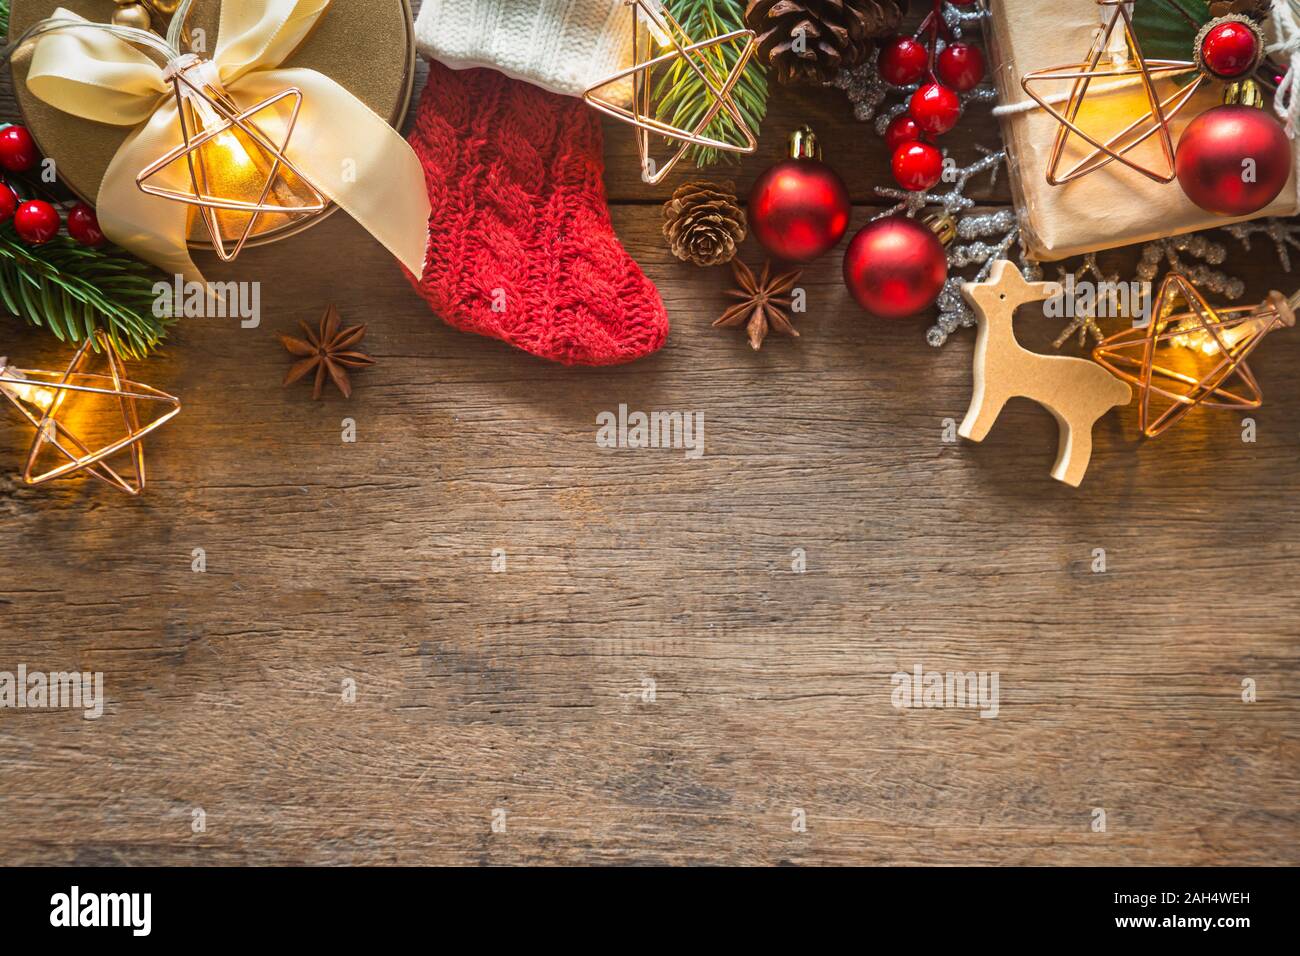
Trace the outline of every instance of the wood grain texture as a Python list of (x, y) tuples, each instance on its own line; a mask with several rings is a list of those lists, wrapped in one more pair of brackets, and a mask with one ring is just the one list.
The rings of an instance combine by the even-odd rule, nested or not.
[[(923, 342), (924, 322), (873, 323), (852, 307), (833, 254), (807, 271), (803, 336), (750, 352), (741, 336), (710, 329), (729, 277), (676, 262), (659, 236), (661, 191), (642, 190), (627, 173), (628, 136), (609, 128), (609, 184), (618, 234), (661, 289), (675, 326), (667, 347), (654, 358), (615, 370), (560, 369), (441, 325), (380, 248), (344, 216), (210, 274), (264, 281), (264, 325), (249, 331), (225, 320), (188, 320), (139, 377), (182, 396), (186, 409), (148, 445), (152, 489), (137, 502), (79, 480), (33, 491), (0, 477), (0, 670), (103, 670), (109, 703), (98, 722), (63, 711), (0, 711), (0, 863), (1300, 863), (1297, 595), (1300, 337), (1278, 332), (1251, 361), (1266, 392), (1255, 444), (1242, 443), (1240, 416), (1201, 410), (1157, 442), (1139, 442), (1132, 407), (1102, 419), (1088, 481), (1076, 492), (1050, 479), (1057, 425), (1040, 407), (1013, 399), (984, 445), (944, 443), (945, 419), (959, 420), (970, 399), (972, 332), (935, 351)], [(347, 319), (368, 322), (377, 367), (357, 375), (351, 402), (278, 387), (288, 361), (272, 333), (317, 316), (332, 301)], [(894, 710), (890, 674), (920, 664), (928, 671), (999, 671), (1002, 708), (994, 720), (970, 710)], [(706, 454), (597, 448), (596, 415), (619, 407), (704, 412)], [(884, 177), (879, 151), (835, 99), (780, 92), (772, 110), (779, 125), (814, 107), (859, 201)], [(68, 353), (43, 335), (6, 321), (3, 351), (35, 366), (58, 366)], [(1254, 294), (1300, 284), (1263, 248), (1230, 261)], [(0, 475), (14, 475), (29, 435), (12, 419), (0, 431)], [(1037, 322), (1021, 336), (1039, 350), (1059, 330)], [(750, 183), (768, 156), (746, 161), (737, 179)], [(1241, 702), (1242, 679), (1257, 681), (1258, 703)], [(1106, 548), (1108, 572), (1091, 572), (1094, 548)], [(341, 421), (356, 420), (358, 442), (341, 442)], [(191, 571), (192, 549), (206, 550), (207, 573)], [(1107, 810), (1107, 833), (1090, 831), (1097, 807)], [(206, 811), (206, 833), (191, 832), (193, 809)], [(792, 572), (792, 551), (802, 548), (808, 572)], [(791, 830), (794, 810), (806, 811), (807, 833)], [(491, 831), (495, 809), (506, 810), (506, 833)], [(345, 679), (356, 681), (356, 703), (340, 699)], [(495, 548), (507, 554), (505, 573), (491, 572)]]

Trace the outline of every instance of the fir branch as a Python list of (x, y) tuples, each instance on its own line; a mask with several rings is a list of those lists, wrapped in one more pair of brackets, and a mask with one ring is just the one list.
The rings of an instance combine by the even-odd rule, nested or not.
[(159, 345), (173, 319), (154, 315), (156, 276), (150, 268), (117, 248), (90, 249), (63, 235), (41, 246), (30, 246), (17, 236), (11, 222), (0, 228), (0, 307), (25, 320), (28, 324), (47, 329), (61, 341), (79, 344), (101, 328), (121, 356), (142, 357)]
[[(657, 80), (653, 91), (657, 118), (682, 129), (694, 129), (714, 102), (699, 76), (679, 57)], [(744, 0), (666, 0), (669, 11), (694, 41), (699, 42), (744, 28)], [(752, 58), (732, 91), (733, 99), (749, 127), (757, 134), (767, 110), (768, 86), (764, 68)], [(728, 76), (738, 61), (744, 45), (734, 42), (699, 51), (693, 55), (710, 64), (719, 84)], [(727, 142), (742, 143), (730, 118), (724, 112), (710, 122), (704, 133), (712, 138)], [(736, 153), (695, 146), (688, 155), (698, 168), (707, 167), (720, 161), (734, 162)]]
[(9, 27), (10, 7), (9, 0), (0, 0), (0, 37), (7, 36)]

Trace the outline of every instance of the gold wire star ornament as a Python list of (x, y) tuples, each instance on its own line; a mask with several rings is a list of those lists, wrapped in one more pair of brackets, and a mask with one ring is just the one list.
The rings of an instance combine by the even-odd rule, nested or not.
[[(1096, 0), (1103, 13), (1109, 14), (1084, 62), (1028, 72), (1021, 78), (1022, 89), (1060, 124), (1049, 157), (1046, 179), (1053, 187), (1070, 182), (1117, 161), (1159, 183), (1170, 183), (1175, 177), (1175, 153), (1168, 122), (1185, 107), (1206, 77), (1201, 73), (1163, 98), (1156, 92), (1155, 81), (1159, 78), (1171, 78), (1198, 70), (1195, 61), (1144, 58), (1129, 11), (1133, 0)], [(1122, 130), (1104, 140), (1084, 129), (1079, 120), (1094, 79), (1115, 80), (1092, 92), (1110, 95), (1137, 82), (1145, 98), (1146, 111)], [(1154, 168), (1143, 165), (1126, 155), (1154, 135), (1158, 138), (1162, 163)], [(1064, 174), (1060, 170), (1071, 135), (1078, 137), (1094, 148)], [(1072, 82), (1063, 112), (1055, 106), (1062, 98), (1038, 91), (1038, 86)], [(1114, 105), (1104, 112), (1108, 117), (1117, 111)], [(1122, 35), (1115, 33), (1122, 25)]]
[[(298, 88), (289, 88), (243, 110), (221, 89), (213, 64), (189, 53), (167, 66), (164, 77), (173, 84), (183, 142), (140, 172), (136, 183), (144, 193), (195, 206), (204, 223), (218, 257), (227, 262), (238, 256), (265, 215), (307, 216), (325, 210), (328, 200), (285, 155), (301, 110), (303, 95)], [(179, 189), (151, 182), (182, 162), (189, 189)], [(283, 130), (276, 141), (253, 120), (262, 113), (276, 120)]]
[[(731, 95), (757, 48), (757, 37), (753, 30), (742, 29), (695, 43), (659, 0), (626, 0), (631, 11), (634, 65), (598, 83), (583, 94), (584, 101), (599, 111), (635, 127), (643, 179), (652, 186), (662, 181), (693, 146), (749, 154), (757, 150), (757, 139)], [(682, 61), (705, 86), (713, 101), (690, 130), (656, 118), (653, 100), (653, 71), (677, 60)], [(738, 143), (706, 135), (705, 131), (724, 110), (742, 142)], [(652, 138), (657, 135), (680, 144), (661, 168), (651, 155)], [(727, 72), (721, 51), (716, 58), (705, 52), (737, 42), (743, 43), (735, 64)], [(607, 96), (631, 78), (633, 86), (630, 109)], [(656, 55), (658, 47), (668, 51)]]
[(1300, 292), (1289, 300), (1274, 291), (1261, 305), (1215, 310), (1184, 276), (1174, 273), (1164, 279), (1152, 308), (1152, 316), (1146, 327), (1126, 329), (1108, 338), (1092, 354), (1101, 365), (1139, 389), (1139, 427), (1147, 438), (1157, 437), (1199, 405), (1230, 410), (1257, 409), (1263, 402), (1262, 390), (1245, 360), (1271, 331), (1296, 325), (1294, 310), (1300, 303)]
[[(107, 336), (101, 331), (81, 345), (64, 373), (13, 368), (0, 357), (0, 391), (37, 430), (21, 476), (26, 485), (35, 486), (82, 471), (134, 497), (142, 493), (146, 483), (142, 439), (180, 413), (180, 399), (149, 386), (126, 379), (122, 363)], [(68, 401), (79, 396), (106, 398), (116, 405), (125, 431), (108, 438), (98, 437), (102, 422), (86, 420), (91, 410)], [(92, 373), (85, 370), (97, 346), (107, 358), (107, 373)], [(121, 453), (129, 454), (128, 478), (109, 461)], [(59, 463), (45, 468), (38, 464), (46, 450), (51, 451)], [(83, 440), (87, 426), (95, 430), (96, 438)], [(148, 406), (156, 415), (141, 415), (141, 404)]]

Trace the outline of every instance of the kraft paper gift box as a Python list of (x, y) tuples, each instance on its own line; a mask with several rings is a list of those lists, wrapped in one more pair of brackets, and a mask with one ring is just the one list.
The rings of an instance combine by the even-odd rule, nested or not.
[[(1176, 180), (1163, 185), (1117, 162), (1061, 186), (1048, 185), (1046, 174), (1059, 122), (1026, 93), (1020, 81), (1027, 72), (1083, 63), (1113, 7), (1100, 7), (1092, 0), (996, 0), (985, 30), (1001, 107), (1031, 106), (999, 115), (1007, 149), (1011, 188), (1029, 255), (1048, 261), (1267, 216), (1287, 216), (1297, 212), (1295, 171), (1274, 203), (1250, 217), (1228, 218), (1201, 210), (1184, 195)], [(1118, 85), (1113, 78), (1094, 78), (1077, 123), (1102, 142), (1146, 113), (1149, 103), (1139, 83), (1108, 91), (1105, 87)], [(1175, 148), (1183, 129), (1199, 114), (1222, 103), (1223, 82), (1205, 82), (1169, 125)], [(1158, 136), (1154, 135), (1125, 155), (1154, 170), (1164, 163)], [(1066, 173), (1093, 148), (1075, 134), (1070, 136), (1058, 172)], [(1190, 77), (1156, 79), (1156, 94), (1163, 100)], [(1039, 94), (1069, 93), (1071, 81), (1058, 81), (1035, 86)], [(1113, 36), (1123, 38), (1122, 19)], [(1064, 113), (1064, 100), (1053, 105)], [(1272, 110), (1271, 96), (1264, 109)]]

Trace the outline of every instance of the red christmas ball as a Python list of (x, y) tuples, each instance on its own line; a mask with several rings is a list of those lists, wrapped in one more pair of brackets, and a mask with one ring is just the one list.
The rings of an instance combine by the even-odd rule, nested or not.
[(1227, 216), (1244, 216), (1262, 209), (1275, 199), (1287, 182), (1292, 164), (1291, 145), (1280, 123), (1261, 109), (1239, 105), (1223, 105), (1207, 111), (1196, 117), (1182, 133), (1176, 153), (1175, 170), (1180, 185), (1189, 199), (1205, 210)]
[(892, 155), (902, 144), (920, 140), (922, 132), (916, 122), (908, 115), (904, 113), (898, 116), (889, 123), (884, 135), (885, 145)]
[(941, 135), (951, 130), (958, 122), (961, 112), (960, 100), (955, 92), (939, 83), (935, 82), (920, 87), (913, 95), (909, 103), (908, 112), (923, 131), (932, 135)]
[(896, 86), (906, 86), (919, 81), (928, 67), (929, 55), (925, 46), (914, 38), (909, 36), (899, 36), (885, 43), (881, 48), (877, 65), (880, 76), (887, 82)]
[(805, 262), (826, 253), (839, 242), (847, 230), (851, 209), (848, 192), (840, 176), (821, 161), (809, 158), (793, 158), (779, 162), (762, 174), (755, 183), (750, 195), (748, 217), (752, 233), (773, 256), (792, 262)]
[(27, 172), (34, 168), (40, 160), (39, 152), (30, 134), (24, 127), (11, 126), (0, 132), (0, 166), (11, 172)]
[(897, 182), (902, 188), (912, 191), (924, 191), (934, 186), (941, 179), (943, 168), (943, 158), (941, 152), (931, 144), (920, 142), (911, 142), (899, 146), (892, 156), (892, 172)]
[(6, 223), (13, 217), (18, 205), (18, 197), (10, 186), (6, 183), (0, 182), (0, 224)]
[(974, 88), (983, 80), (985, 73), (985, 61), (983, 53), (978, 47), (962, 42), (955, 42), (948, 45), (938, 56), (936, 66), (937, 77), (946, 87), (959, 92), (966, 92)]
[(1210, 28), (1203, 39), (1200, 50), (1200, 61), (1211, 74), (1222, 79), (1235, 79), (1249, 72), (1255, 65), (1259, 49), (1259, 38), (1255, 31), (1240, 21), (1228, 20)]
[(912, 219), (900, 215), (883, 218), (868, 224), (853, 238), (846, 252), (843, 267), (845, 282), (858, 303), (871, 314), (884, 319), (900, 319), (920, 313), (934, 304), (946, 281), (948, 272), (945, 249), (932, 230)]
[(32, 200), (20, 204), (14, 214), (14, 227), (21, 238), (29, 244), (38, 245), (48, 242), (58, 234), (61, 222), (58, 212), (50, 203), (40, 200)]
[(105, 244), (106, 238), (100, 228), (95, 211), (88, 205), (84, 203), (79, 203), (70, 210), (67, 219), (67, 226), (70, 236), (80, 244), (92, 248), (99, 247)]

